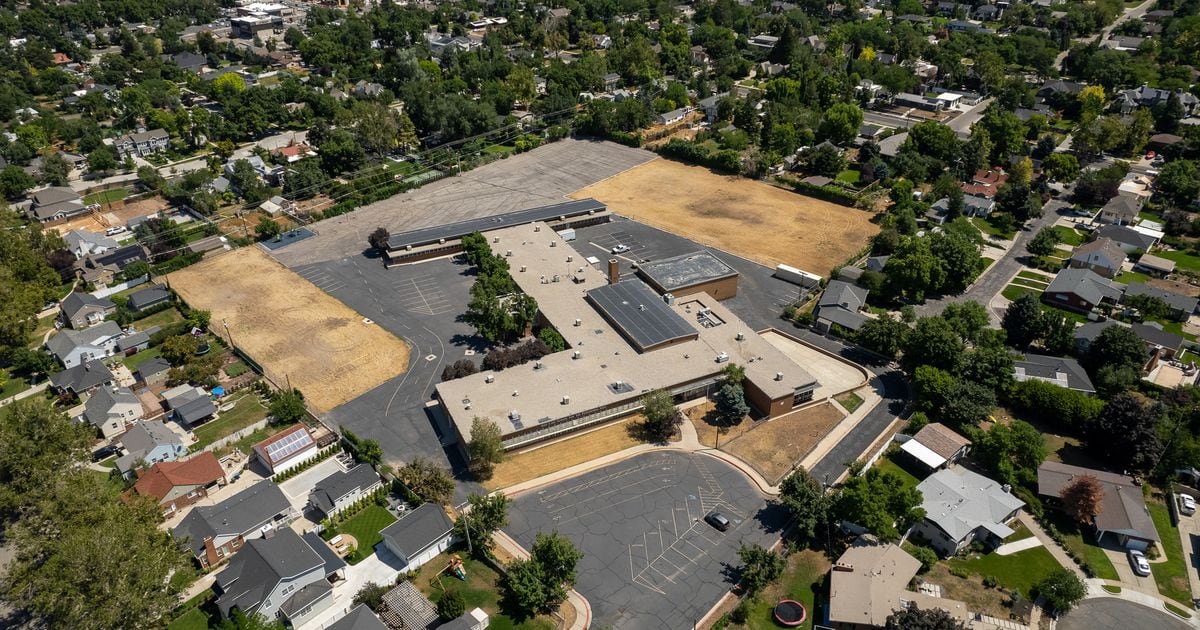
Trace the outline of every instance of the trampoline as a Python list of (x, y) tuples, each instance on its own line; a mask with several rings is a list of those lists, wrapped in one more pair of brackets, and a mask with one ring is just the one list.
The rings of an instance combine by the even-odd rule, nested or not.
[(792, 600), (782, 600), (774, 607), (774, 616), (776, 621), (780, 624), (787, 627), (795, 627), (799, 626), (805, 622), (807, 615), (805, 607), (799, 602)]

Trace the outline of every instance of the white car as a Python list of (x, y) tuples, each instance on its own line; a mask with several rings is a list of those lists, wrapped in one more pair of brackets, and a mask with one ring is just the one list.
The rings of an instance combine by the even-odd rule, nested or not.
[(619, 254), (624, 253), (630, 251), (630, 247), (624, 244), (620, 244), (611, 248), (611, 253), (615, 254)]
[(1196, 512), (1197, 506), (1196, 501), (1192, 496), (1184, 494), (1180, 494), (1180, 512), (1185, 515), (1192, 515)]
[(1135, 573), (1140, 576), (1147, 577), (1151, 575), (1151, 569), (1148, 561), (1144, 554), (1140, 551), (1134, 550), (1129, 550), (1128, 555), (1130, 563)]

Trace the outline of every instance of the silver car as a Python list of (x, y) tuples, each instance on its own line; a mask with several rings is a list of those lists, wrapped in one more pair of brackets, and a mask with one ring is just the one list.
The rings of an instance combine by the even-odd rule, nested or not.
[(1140, 576), (1147, 577), (1151, 575), (1151, 570), (1150, 565), (1146, 557), (1141, 551), (1133, 550), (1129, 550), (1128, 555), (1130, 563), (1135, 573)]

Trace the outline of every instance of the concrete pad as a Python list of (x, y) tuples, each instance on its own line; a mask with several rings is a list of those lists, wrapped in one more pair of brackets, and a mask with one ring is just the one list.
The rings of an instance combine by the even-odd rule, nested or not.
[(1037, 537), (1031, 537), (1014, 542), (1002, 545), (994, 550), (994, 553), (1001, 556), (1011, 555), (1021, 551), (1043, 546), (1043, 544)]
[(307, 503), (309, 494), (317, 483), (334, 473), (345, 469), (337, 456), (332, 456), (289, 479), (278, 484), (290, 501), (293, 507), (302, 512)]
[(776, 331), (761, 332), (762, 337), (815, 377), (820, 384), (814, 392), (814, 399), (820, 399), (841, 393), (858, 387), (866, 383), (866, 375), (864, 371), (851, 363), (820, 351), (808, 345), (790, 338)]

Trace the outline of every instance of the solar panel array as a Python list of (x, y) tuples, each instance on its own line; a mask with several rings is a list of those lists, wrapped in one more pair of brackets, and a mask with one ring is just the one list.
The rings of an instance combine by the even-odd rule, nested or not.
[(302, 429), (293, 432), (281, 439), (266, 446), (267, 457), (273, 462), (279, 462), (304, 449), (314, 444), (312, 437), (307, 430)]

